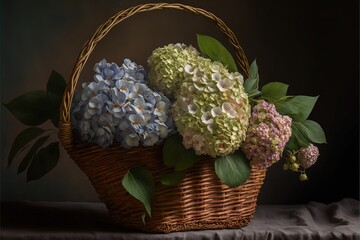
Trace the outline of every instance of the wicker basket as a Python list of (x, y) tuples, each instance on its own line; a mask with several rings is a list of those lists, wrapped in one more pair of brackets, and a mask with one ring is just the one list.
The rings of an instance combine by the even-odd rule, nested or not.
[[(162, 163), (161, 159), (162, 151), (162, 146), (144, 148), (140, 147), (128, 150), (114, 144), (110, 147), (105, 149), (93, 144), (73, 142), (70, 118), (70, 107), (79, 76), (89, 56), (97, 44), (116, 24), (137, 13), (161, 9), (173, 9), (189, 11), (196, 14), (204, 16), (212, 20), (227, 37), (230, 43), (235, 47), (237, 60), (244, 74), (248, 75), (249, 67), (246, 57), (233, 32), (226, 26), (224, 22), (211, 13), (199, 8), (178, 4), (156, 3), (136, 6), (119, 12), (98, 28), (92, 38), (86, 43), (81, 52), (74, 67), (70, 81), (65, 92), (60, 112), (59, 138), (70, 156), (89, 178), (100, 198), (106, 205), (112, 217), (117, 224), (123, 227), (150, 232), (167, 232), (202, 229), (241, 228), (249, 223), (255, 211), (257, 197), (265, 176), (265, 170), (252, 168), (250, 177), (244, 185), (236, 188), (230, 188), (220, 182), (215, 173), (213, 160), (209, 157), (202, 157), (198, 163), (187, 171), (185, 180), (178, 186), (164, 186), (159, 183), (160, 174), (169, 171)], [(128, 169), (135, 166), (145, 166), (151, 171), (156, 183), (154, 198), (152, 202), (152, 217), (143, 224), (141, 217), (145, 211), (143, 205), (129, 194), (122, 186), (122, 179)]]

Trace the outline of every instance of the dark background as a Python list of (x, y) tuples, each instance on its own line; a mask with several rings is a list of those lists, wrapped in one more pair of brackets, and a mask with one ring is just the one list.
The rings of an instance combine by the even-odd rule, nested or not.
[[(327, 203), (346, 198), (359, 198), (359, 1), (322, 1), (300, 0), (290, 1), (214, 0), (180, 1), (179, 2), (203, 8), (217, 15), (234, 31), (250, 62), (256, 58), (259, 66), (261, 86), (270, 81), (280, 81), (290, 85), (289, 94), (298, 95), (321, 95), (310, 118), (321, 124), (326, 133), (328, 144), (319, 146), (320, 152), (319, 162), (307, 171), (310, 181), (300, 182), (296, 173), (282, 171), (280, 162), (269, 168), (265, 183), (262, 188), (258, 199), (260, 204), (292, 204), (316, 201)], [(87, 0), (72, 1), (68, 0), (33, 1), (1, 0), (1, 102), (8, 102), (15, 97), (27, 91), (45, 88), (47, 79), (52, 69), (61, 73), (68, 80), (73, 66), (82, 46), (91, 36), (99, 25), (121, 9), (152, 1), (108, 0), (103, 1)], [(164, 10), (136, 15), (128, 19), (115, 28), (101, 41), (90, 58), (81, 78), (82, 81), (91, 81), (92, 66), (103, 58), (120, 64), (125, 56), (145, 66), (147, 58), (154, 48), (170, 43), (181, 42), (196, 45), (195, 32), (214, 36), (233, 52), (223, 36), (209, 20), (184, 12)], [(16, 175), (16, 165), (6, 169), (6, 160), (11, 144), (15, 137), (24, 127), (2, 107), (1, 114), (1, 199), (5, 201), (15, 200), (72, 201), (97, 201), (97, 196), (86, 178), (63, 150), (58, 166), (49, 174), (40, 180), (26, 184), (25, 175)]]

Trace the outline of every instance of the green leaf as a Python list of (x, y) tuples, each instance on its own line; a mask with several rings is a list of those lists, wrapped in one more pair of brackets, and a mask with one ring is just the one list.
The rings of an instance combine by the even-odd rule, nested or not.
[(254, 90), (249, 91), (251, 92), (247, 92), (249, 98), (253, 98), (257, 96), (260, 96), (261, 94), (262, 93), (258, 90), (256, 89)]
[(258, 68), (256, 60), (255, 60), (251, 63), (250, 68), (250, 73), (249, 78), (258, 78)]
[(293, 122), (291, 127), (292, 129), (292, 134), (295, 140), (295, 141), (299, 147), (308, 147), (310, 143), (309, 143), (298, 128), (296, 122)]
[(259, 95), (262, 93), (258, 90), (259, 84), (259, 80), (258, 67), (256, 61), (257, 60), (254, 60), (250, 67), (250, 74), (248, 78), (244, 82), (244, 88), (247, 93), (249, 97), (254, 97)]
[(61, 102), (62, 98), (58, 96), (51, 92), (47, 92), (48, 102), (49, 108), (49, 113), (50, 119), (53, 125), (57, 128), (58, 128), (60, 114), (59, 114)]
[(150, 172), (146, 168), (142, 167), (136, 167), (130, 169), (124, 177), (122, 181), (122, 184), (124, 187), (130, 194), (143, 203), (148, 214), (151, 216), (151, 202), (154, 194), (155, 184), (152, 176)]
[(223, 183), (230, 187), (236, 187), (241, 185), (245, 183), (250, 175), (250, 166), (248, 161), (242, 152), (238, 152), (228, 155), (224, 157), (217, 158), (215, 161), (215, 171), (217, 175)]
[(259, 80), (256, 78), (247, 78), (249, 79), (245, 80), (244, 85), (245, 91), (249, 94), (251, 91), (258, 90), (258, 88)]
[(58, 128), (59, 120), (59, 112), (62, 99), (66, 86), (66, 83), (64, 79), (60, 74), (53, 70), (49, 78), (47, 85), (48, 96), (51, 107), (50, 115), (50, 119), (53, 125), (57, 128)]
[(263, 86), (261, 90), (263, 98), (264, 97), (272, 100), (276, 100), (274, 101), (281, 99), (281, 98), (286, 96), (288, 88), (289, 85), (279, 82), (271, 82)]
[(58, 111), (61, 103), (61, 99), (58, 96), (51, 92), (47, 92), (47, 96), (48, 104), (47, 104), (49, 109), (52, 110), (58, 109)]
[(18, 174), (23, 172), (28, 167), (30, 163), (33, 159), (36, 153), (41, 146), (46, 142), (49, 137), (50, 136), (46, 136), (39, 138), (33, 145), (23, 159), (20, 164), (17, 172)]
[(326, 143), (326, 139), (325, 134), (323, 130), (320, 125), (316, 122), (311, 120), (307, 120), (302, 123), (296, 122), (292, 123), (295, 124), (297, 128), (306, 139), (310, 142), (322, 144), (320, 143)]
[(235, 61), (234, 60), (232, 56), (229, 52), (219, 41), (212, 37), (205, 35), (203, 35), (197, 34), (197, 41), (200, 51), (214, 61), (218, 61), (222, 63), (227, 67), (230, 72), (238, 72)]
[(19, 121), (26, 125), (33, 126), (41, 124), (50, 118), (49, 111), (50, 109), (48, 101), (47, 92), (42, 90), (35, 90), (37, 91), (32, 91), (24, 94), (14, 99), (9, 103), (4, 105)]
[(297, 143), (296, 138), (295, 140), (294, 134), (292, 134), (288, 142), (287, 143), (285, 148), (288, 150), (298, 150), (300, 148)]
[(52, 93), (56, 95), (60, 100), (61, 102), (62, 97), (66, 87), (66, 83), (64, 79), (60, 74), (53, 70), (48, 80), (47, 85), (47, 91)]
[(314, 97), (306, 96), (297, 96), (293, 97), (287, 98), (283, 101), (280, 101), (275, 103), (277, 109), (281, 114), (290, 116), (293, 120), (294, 121), (298, 122), (302, 122), (306, 120), (310, 114), (318, 98), (318, 96)]
[(182, 138), (179, 134), (175, 134), (166, 140), (163, 147), (163, 161), (166, 166), (170, 167), (174, 167), (176, 171), (181, 171), (189, 168), (194, 165), (198, 158), (198, 157), (193, 149), (185, 149), (185, 148), (182, 143)]
[(58, 162), (59, 158), (59, 142), (53, 142), (46, 147), (40, 149), (31, 162), (29, 167), (27, 171), (27, 181), (30, 181), (38, 179), (42, 177), (49, 172), (55, 167)]
[(22, 149), (32, 140), (39, 136), (46, 131), (42, 129), (37, 127), (31, 127), (24, 130), (18, 134), (13, 143), (8, 157), (8, 166), (10, 166), (14, 158), (18, 152)]
[(50, 119), (52, 123), (54, 126), (54, 127), (58, 128), (59, 126), (60, 116), (59, 111), (61, 110), (52, 112), (51, 119)]
[(177, 185), (181, 183), (181, 182), (185, 177), (185, 172), (181, 171), (174, 171), (176, 172), (169, 173), (162, 175), (161, 180), (160, 180), (163, 185)]

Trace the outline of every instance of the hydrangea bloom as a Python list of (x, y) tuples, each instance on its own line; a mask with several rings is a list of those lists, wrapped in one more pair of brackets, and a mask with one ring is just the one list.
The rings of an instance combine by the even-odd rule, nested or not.
[(253, 165), (264, 168), (268, 167), (280, 159), (285, 146), (291, 135), (291, 125), (292, 121), (290, 117), (280, 115), (276, 110), (274, 105), (263, 100), (261, 100), (253, 109), (252, 115), (250, 119), (249, 128), (247, 132), (246, 140), (242, 146), (242, 149), (246, 155), (247, 158), (251, 161), (251, 165)]
[(311, 143), (308, 147), (304, 148), (305, 147), (301, 148), (300, 149), (297, 155), (297, 159), (298, 159), (300, 163), (305, 169), (310, 167), (311, 166), (316, 162), (319, 155), (319, 151), (317, 147), (312, 144)]
[(139, 66), (127, 59), (124, 62), (120, 68), (114, 63), (110, 64), (103, 60), (95, 65), (95, 72), (94, 81), (89, 83), (84, 83), (82, 92), (75, 95), (72, 110), (72, 123), (81, 140), (95, 143), (103, 147), (107, 147), (114, 142), (120, 143), (124, 147), (129, 148), (141, 144), (145, 146), (152, 146), (166, 137), (174, 128), (170, 112), (171, 103), (165, 96), (149, 89), (147, 85), (143, 83), (146, 76), (143, 68)]
[(161, 92), (170, 97), (172, 97), (173, 93), (179, 88), (179, 85), (183, 77), (184, 68), (186, 64), (191, 64), (196, 61), (196, 59), (199, 54), (197, 50), (191, 46), (187, 46), (183, 44), (177, 43), (179, 44), (170, 44), (161, 48), (158, 48), (153, 51), (151, 56), (148, 59), (148, 63), (150, 68), (149, 75), (149, 85), (155, 89)]
[(140, 65), (138, 65), (130, 60), (126, 58), (120, 68), (116, 63), (108, 63), (104, 58), (103, 60), (95, 64), (94, 69), (95, 72), (94, 79), (95, 82), (105, 82), (109, 86), (114, 88), (116, 81), (121, 79), (124, 80), (130, 80), (142, 83), (145, 83), (145, 76), (146, 76), (144, 68)]
[(184, 76), (183, 81), (176, 95), (176, 100), (173, 104), (173, 117), (178, 131), (183, 137), (183, 143), (186, 148), (194, 148), (197, 155), (206, 154), (214, 157), (228, 155), (238, 149), (245, 138), (250, 114), (250, 107), (248, 97), (243, 86), (243, 77), (238, 73), (229, 73), (227, 69), (219, 62), (213, 62), (209, 59), (198, 56), (195, 63), (184, 67)]

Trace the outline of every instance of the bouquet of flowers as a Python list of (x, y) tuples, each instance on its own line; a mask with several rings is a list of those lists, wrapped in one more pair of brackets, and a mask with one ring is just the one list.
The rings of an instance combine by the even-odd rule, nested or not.
[[(249, 78), (244, 81), (243, 77), (237, 70), (235, 63), (230, 54), (217, 40), (209, 36), (198, 35), (198, 43), (201, 53), (193, 47), (178, 43), (156, 48), (148, 59), (149, 71), (148, 76), (143, 67), (126, 58), (121, 66), (103, 60), (95, 64), (93, 81), (82, 85), (82, 91), (76, 94), (73, 102), (72, 121), (78, 140), (94, 143), (104, 147), (114, 144), (120, 144), (123, 148), (155, 146), (163, 142), (163, 164), (175, 168), (173, 173), (163, 175), (161, 182), (166, 185), (179, 184), (185, 175), (185, 170), (193, 165), (200, 155), (209, 155), (215, 159), (215, 171), (222, 182), (231, 187), (236, 187), (246, 182), (250, 172), (250, 166), (268, 168), (283, 157), (285, 161), (283, 168), (300, 173), (299, 180), (308, 180), (305, 170), (315, 163), (319, 155), (318, 148), (312, 143), (325, 143), (325, 135), (319, 124), (307, 119), (318, 97), (298, 96), (286, 96), (288, 85), (278, 82), (267, 83), (259, 91), (259, 75), (256, 61), (251, 66)], [(138, 198), (127, 181), (125, 175), (123, 185), (133, 195)]]
[[(257, 64), (252, 62), (247, 80), (239, 72), (231, 55), (221, 43), (209, 36), (197, 35), (199, 49), (179, 43), (156, 48), (148, 59), (149, 75), (143, 67), (126, 58), (121, 65), (103, 60), (95, 64), (93, 81), (82, 84), (82, 89), (74, 95), (71, 111), (71, 121), (76, 141), (96, 144), (103, 148), (118, 144), (125, 148), (163, 146), (162, 159), (166, 166), (173, 168), (172, 172), (163, 174), (160, 180), (163, 185), (177, 185), (184, 179), (186, 170), (196, 163), (200, 155), (208, 155), (213, 158), (215, 171), (220, 180), (231, 188), (245, 184), (250, 174), (251, 167), (267, 168), (283, 158), (283, 169), (298, 172), (300, 181), (308, 180), (305, 170), (315, 163), (319, 155), (319, 150), (314, 144), (326, 143), (324, 131), (318, 123), (308, 119), (318, 97), (287, 95), (288, 85), (278, 82), (271, 82), (259, 88), (259, 76)], [(21, 132), (15, 140), (9, 155), (9, 165), (18, 152), (30, 146), (30, 141), (37, 139), (19, 166), (19, 173), (28, 168), (28, 180), (38, 179), (52, 169), (56, 164), (59, 157), (58, 141), (43, 147), (52, 131), (35, 127), (50, 118), (56, 127), (58, 120), (58, 111), (65, 86), (63, 78), (54, 71), (49, 80), (47, 91), (38, 91), (18, 97), (5, 106), (21, 121), (31, 127)], [(144, 203), (147, 212), (151, 216), (151, 201), (154, 190), (154, 181), (149, 171), (144, 167), (138, 167), (130, 170), (123, 178), (122, 184), (129, 193)], [(40, 100), (50, 106), (45, 107), (46, 111), (39, 113), (34, 106)], [(145, 191), (139, 193), (134, 185), (134, 179), (147, 179), (136, 183)], [(28, 109), (24, 104), (32, 107)]]

